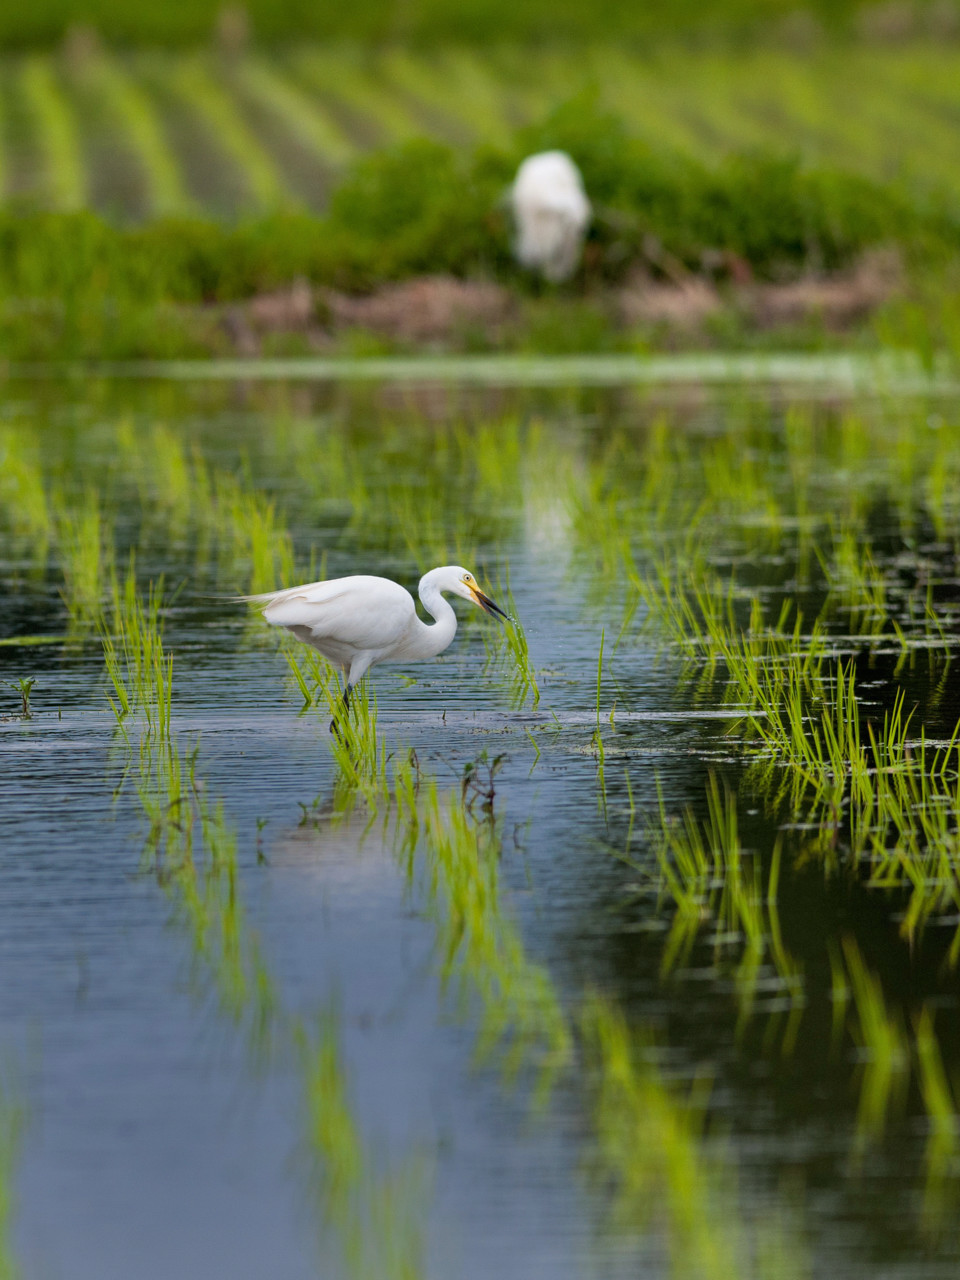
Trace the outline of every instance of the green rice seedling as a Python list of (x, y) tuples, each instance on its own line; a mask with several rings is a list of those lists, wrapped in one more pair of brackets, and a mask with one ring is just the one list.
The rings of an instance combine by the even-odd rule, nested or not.
[(353, 690), (348, 709), (343, 708), (343, 686), (337, 671), (315, 650), (298, 642), (284, 641), (283, 652), (296, 685), (304, 700), (304, 711), (314, 705), (331, 718), (331, 750), (337, 769), (336, 807), (348, 807), (354, 797), (359, 796), (374, 806), (389, 799), (386, 746), (378, 734), (376, 700), (369, 680), (365, 679)]
[[(852, 773), (849, 821), (851, 852), (869, 866), (869, 883), (880, 889), (909, 890), (901, 930), (912, 940), (936, 914), (955, 912), (960, 904), (960, 886), (957, 875), (959, 838), (955, 818), (957, 799), (956, 746), (960, 725), (947, 745), (929, 750), (922, 735), (918, 745), (908, 739), (909, 716), (904, 715), (902, 693), (878, 733), (870, 725), (868, 746), (863, 753), (864, 766)], [(951, 964), (960, 956), (960, 934), (950, 950)]]
[(55, 207), (66, 211), (83, 208), (87, 195), (87, 183), (83, 165), (76, 122), (58, 81), (51, 58), (41, 54), (32, 54), (23, 60), (20, 67), (18, 88), (31, 114), (44, 157), (46, 194)]
[(850, 617), (853, 634), (875, 636), (883, 632), (888, 622), (887, 591), (885, 575), (874, 561), (869, 547), (855, 534), (849, 530), (840, 530), (834, 534), (832, 555), (829, 559), (818, 550), (823, 570), (828, 582), (832, 602)]
[(769, 468), (762, 465), (757, 455), (732, 433), (707, 443), (701, 459), (706, 501), (713, 510), (723, 513), (724, 520), (744, 533), (748, 528), (761, 534), (761, 545), (777, 545), (781, 534), (783, 514), (780, 503), (769, 484)]
[(147, 202), (150, 213), (154, 216), (182, 214), (190, 210), (191, 202), (177, 157), (169, 144), (152, 100), (129, 65), (102, 51), (91, 71), (95, 85), (113, 117), (121, 127), (142, 169), (147, 189)]
[(602, 628), (599, 651), (597, 671), (596, 694), (596, 725), (593, 736), (593, 741), (597, 757), (598, 801), (602, 815), (606, 813), (606, 794), (604, 769), (605, 759), (605, 749), (600, 721), (601, 689), (602, 681), (605, 632)]
[(504, 624), (506, 641), (514, 663), (514, 691), (515, 705), (521, 706), (529, 699), (534, 709), (540, 702), (540, 692), (535, 669), (530, 658), (529, 647), (524, 628), (515, 612), (515, 605), (508, 591), (507, 600), (507, 609), (510, 615)]
[[(805, 636), (799, 612), (789, 629), (789, 605), (785, 605), (775, 626), (767, 628), (759, 600), (752, 600), (750, 622), (743, 627), (737, 620), (730, 587), (723, 603), (719, 584), (671, 574), (669, 565), (661, 565), (656, 579), (636, 579), (637, 588), (652, 610), (662, 619), (688, 655), (711, 663), (722, 662), (728, 679), (727, 696), (746, 710), (749, 729), (762, 745), (790, 766), (800, 781), (837, 812), (847, 784), (870, 789), (867, 752), (860, 733), (861, 718), (854, 665), (838, 663), (831, 679), (825, 677), (826, 633), (821, 620)], [(905, 726), (899, 722), (889, 727), (894, 740), (902, 740)]]
[[(825, 654), (824, 635), (818, 623), (808, 637), (802, 634), (802, 617), (797, 613), (792, 631), (788, 629), (790, 606), (785, 604), (774, 627), (764, 624), (762, 607), (755, 597), (750, 603), (750, 622), (744, 627), (737, 620), (731, 586), (724, 590), (716, 580), (702, 580), (699, 569), (682, 581), (662, 562), (655, 579), (636, 577), (632, 580), (650, 612), (664, 622), (687, 658), (705, 661), (709, 670), (722, 661), (728, 678), (727, 698), (747, 710), (749, 728), (769, 749), (784, 753), (813, 780), (824, 778), (824, 745), (817, 731), (808, 729), (807, 705), (811, 699), (823, 697), (823, 685), (820, 673)], [(849, 714), (844, 722), (848, 728), (853, 719)]]
[(562, 492), (559, 473), (563, 470), (565, 451), (548, 449), (543, 425), (537, 422), (527, 423), (513, 414), (493, 420), (453, 428), (451, 441), (460, 485), (477, 512), (503, 512), (516, 510), (534, 500), (540, 506)]
[(570, 520), (574, 533), (585, 547), (585, 558), (595, 576), (596, 587), (602, 591), (608, 591), (620, 579), (625, 566), (631, 566), (633, 562), (629, 536), (624, 524), (624, 512), (630, 505), (622, 489), (608, 487), (603, 476), (595, 476), (585, 488), (579, 477), (572, 480), (569, 501)]
[(305, 93), (265, 58), (254, 56), (243, 59), (235, 70), (236, 82), (248, 96), (266, 109), (320, 161), (332, 165), (343, 165), (356, 155), (356, 145), (331, 115), (320, 106), (312, 95)]
[(302, 714), (313, 706), (321, 685), (327, 674), (320, 666), (320, 656), (314, 654), (296, 642), (283, 638), (283, 650), (290, 672), (303, 699)]
[(911, 939), (934, 913), (955, 910), (960, 901), (956, 871), (958, 835), (954, 818), (956, 799), (956, 747), (960, 725), (949, 742), (929, 751), (922, 735), (918, 746), (909, 739), (910, 716), (904, 713), (904, 697), (901, 690), (880, 731), (869, 725), (869, 745), (864, 745), (858, 758), (851, 750), (849, 828), (852, 854), (868, 862), (871, 885), (911, 890), (901, 928)]
[(287, 187), (273, 160), (256, 135), (245, 122), (236, 102), (225, 87), (220, 83), (208, 63), (198, 54), (176, 60), (172, 67), (168, 83), (195, 114), (197, 118), (216, 140), (245, 183), (251, 202), (262, 208), (274, 208), (290, 203)]
[(291, 538), (278, 519), (274, 504), (257, 492), (246, 489), (230, 476), (218, 474), (213, 477), (215, 498), (215, 525), (224, 561), (221, 573), (225, 576), (230, 572), (240, 573), (244, 589), (253, 594), (274, 590), (281, 583), (294, 581), (294, 558)]
[(487, 655), (484, 672), (503, 672), (509, 680), (512, 706), (516, 709), (522, 708), (528, 700), (534, 708), (540, 703), (540, 693), (535, 669), (531, 660), (525, 631), (518, 617), (516, 605), (509, 583), (509, 569), (505, 568), (505, 575), (499, 578), (495, 594), (496, 601), (502, 601), (507, 615), (498, 629), (484, 628), (482, 633)]
[(509, 140), (511, 131), (504, 107), (504, 85), (490, 76), (485, 63), (465, 50), (445, 51), (438, 60), (413, 56), (403, 51), (395, 50), (386, 52), (381, 61), (381, 71), (385, 78), (410, 99), (456, 123), (460, 132), (490, 142), (503, 144)]
[(208, 471), (198, 455), (191, 458), (180, 436), (162, 423), (153, 423), (148, 429), (135, 427), (129, 420), (122, 420), (115, 426), (114, 437), (123, 467), (135, 483), (138, 496), (148, 518), (156, 514), (161, 515), (173, 538), (181, 534), (192, 516), (201, 527), (211, 519), (211, 498)]
[(163, 583), (151, 583), (145, 605), (137, 592), (134, 561), (132, 555), (122, 589), (114, 572), (111, 578), (111, 605), (108, 617), (99, 620), (106, 670), (116, 696), (108, 698), (119, 725), (134, 710), (142, 710), (149, 731), (165, 738), (170, 732), (172, 700), (173, 658), (164, 653), (160, 613)]
[(28, 540), (32, 545), (34, 559), (41, 564), (46, 560), (48, 548), (53, 532), (53, 521), (40, 466), (32, 456), (23, 432), (12, 428), (0, 429), (0, 514), (15, 536)]
[(26, 719), (32, 718), (30, 703), (31, 692), (36, 683), (36, 679), (29, 677), (21, 677), (11, 682), (5, 682), (11, 689), (19, 695), (21, 702), (21, 718)]
[(910, 1060), (902, 1026), (897, 1018), (887, 1008), (879, 978), (868, 969), (856, 942), (850, 935), (841, 942), (852, 995), (852, 1007), (855, 1014), (854, 1036), (863, 1059), (857, 1120), (858, 1143), (861, 1149), (867, 1141), (882, 1132), (890, 1108), (902, 1099), (908, 1081)]
[(371, 804), (387, 799), (387, 758), (385, 742), (378, 736), (376, 699), (370, 681), (364, 680), (354, 689), (346, 713), (343, 708), (343, 688), (335, 673), (323, 687), (323, 694), (332, 717), (331, 749), (337, 768), (341, 803), (347, 803), (353, 794), (360, 794)]
[(315, 47), (311, 49), (299, 49), (292, 59), (291, 66), (302, 80), (324, 96), (340, 103), (374, 128), (385, 143), (396, 142), (423, 135), (424, 124), (409, 108), (400, 95), (390, 92), (375, 67), (367, 67), (355, 51), (344, 49), (322, 51)]
[(58, 556), (64, 579), (63, 596), (69, 614), (69, 633), (76, 639), (100, 619), (107, 577), (112, 563), (112, 543), (108, 539), (97, 493), (88, 492), (76, 507), (67, 506), (62, 498), (55, 498), (53, 503), (57, 541)]
[(771, 1229), (747, 1220), (740, 1210), (735, 1182), (728, 1162), (708, 1153), (702, 1137), (710, 1083), (698, 1078), (686, 1097), (665, 1083), (652, 1060), (652, 1046), (629, 1029), (621, 1012), (609, 1002), (596, 996), (586, 1001), (579, 1018), (585, 1060), (593, 1087), (599, 1170), (614, 1192), (617, 1221), (627, 1228), (655, 1233), (668, 1254), (669, 1274), (679, 1279), (718, 1280), (734, 1275), (745, 1278), (798, 1277), (812, 1274), (800, 1237), (779, 1223)]
[[(653, 565), (648, 573), (631, 575), (630, 580), (636, 594), (636, 601), (644, 604), (648, 619), (654, 619), (688, 659), (698, 658), (704, 650), (705, 633), (701, 620), (692, 609), (687, 593), (676, 589), (677, 580), (666, 560), (662, 559)], [(634, 604), (630, 617), (636, 611)]]

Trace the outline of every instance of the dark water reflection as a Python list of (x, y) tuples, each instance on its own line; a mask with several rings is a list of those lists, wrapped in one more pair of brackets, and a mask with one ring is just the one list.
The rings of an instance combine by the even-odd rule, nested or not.
[[(620, 631), (622, 593), (598, 589), (559, 498), (525, 502), (520, 488), (487, 486), (459, 529), (453, 513), (476, 481), (427, 456), (450, 445), (440, 430), (457, 421), (468, 434), (492, 415), (542, 419), (550, 451), (584, 469), (618, 431), (644, 433), (658, 416), (708, 442), (730, 420), (782, 422), (784, 405), (745, 397), (638, 399), (626, 393), (432, 395), (385, 411), (381, 392), (106, 386), (10, 389), (3, 418), (29, 423), (63, 486), (100, 488), (121, 550), (137, 544), (139, 575), (167, 579), (167, 640), (176, 662), (175, 733), (200, 745), (198, 771), (238, 835), (242, 896), (286, 1006), (305, 1015), (335, 998), (356, 1114), (380, 1161), (401, 1166), (412, 1151), (423, 1170), (429, 1276), (580, 1277), (662, 1273), (661, 1251), (606, 1231), (605, 1190), (588, 1175), (591, 1123), (575, 1080), (561, 1082), (545, 1114), (475, 1058), (475, 1029), (440, 985), (434, 932), (389, 847), (363, 824), (302, 826), (299, 818), (334, 785), (325, 723), (317, 713), (300, 717), (282, 657), (261, 642), (237, 606), (207, 597), (230, 589), (221, 569), (198, 553), (194, 529), (160, 520), (115, 449), (115, 422), (126, 416), (135, 434), (162, 420), (215, 467), (245, 471), (283, 507), (300, 562), (325, 554), (328, 573), (373, 569), (415, 583), (420, 566), (404, 538), (402, 510), (420, 514), (452, 551), (461, 535), (493, 583), (506, 564), (543, 689), (539, 708), (512, 709), (508, 689), (486, 669), (481, 620), (472, 619), (440, 662), (377, 674), (381, 734), (415, 749), (423, 766), (451, 787), (479, 752), (506, 753), (496, 797), (506, 833), (502, 879), (531, 957), (545, 964), (571, 1007), (592, 986), (610, 993), (659, 1037), (665, 1073), (682, 1081), (706, 1070), (753, 1217), (784, 1197), (802, 1199), (816, 1274), (930, 1276), (955, 1272), (957, 1243), (949, 1229), (926, 1237), (918, 1225), (925, 1178), (925, 1128), (915, 1090), (860, 1162), (855, 1159), (858, 1066), (849, 1043), (833, 1045), (829, 941), (853, 932), (892, 1005), (909, 1010), (930, 999), (947, 1069), (960, 1067), (951, 927), (939, 924), (912, 946), (899, 935), (899, 903), (846, 868), (787, 861), (779, 894), (783, 943), (804, 971), (805, 1007), (793, 1050), (783, 1053), (783, 992), (773, 983), (741, 1022), (730, 968), (703, 937), (673, 975), (662, 974), (666, 921), (615, 852), (650, 857), (639, 815), (656, 816), (658, 779), (669, 811), (702, 807), (711, 768), (736, 788), (743, 772), (717, 690), (697, 691), (651, 635), (632, 635), (610, 656), (601, 691), (603, 721), (619, 705), (606, 739), (602, 804), (593, 741), (598, 642)], [(0, 679), (35, 674), (34, 720), (0, 722), (3, 839), (0, 843), (0, 1028), (4, 1050), (18, 1058), (31, 1117), (17, 1174), (15, 1248), (25, 1277), (295, 1277), (334, 1274), (337, 1264), (304, 1175), (296, 1066), (286, 1053), (263, 1061), (222, 1014), (171, 902), (141, 863), (145, 823), (130, 786), (114, 796), (128, 759), (104, 699), (101, 656), (93, 645), (0, 648)], [(907, 668), (855, 641), (850, 647), (882, 714), (895, 673), (929, 736), (949, 736), (960, 713), (960, 683), (953, 672), (932, 674), (922, 651)], [(64, 631), (56, 560), (38, 569), (10, 537), (0, 558), (0, 638)], [(369, 520), (353, 522), (329, 449), (366, 466)], [(796, 571), (791, 555), (747, 553), (755, 581), (776, 602)], [(770, 857), (777, 826), (758, 799), (740, 818), (744, 845)], [(947, 599), (953, 551), (931, 549), (932, 532), (915, 538)], [(408, 484), (414, 504), (390, 509), (384, 492)], [(888, 511), (889, 555), (904, 544)]]

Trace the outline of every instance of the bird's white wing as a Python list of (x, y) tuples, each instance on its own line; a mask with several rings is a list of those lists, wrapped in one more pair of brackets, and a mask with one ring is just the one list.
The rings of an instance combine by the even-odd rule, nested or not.
[(327, 639), (359, 649), (378, 649), (390, 647), (406, 632), (416, 612), (412, 597), (402, 586), (387, 579), (371, 576), (358, 575), (346, 578), (323, 581), (289, 589), (255, 599), (266, 604), (263, 615), (270, 624), (291, 628), (306, 628), (315, 640)]

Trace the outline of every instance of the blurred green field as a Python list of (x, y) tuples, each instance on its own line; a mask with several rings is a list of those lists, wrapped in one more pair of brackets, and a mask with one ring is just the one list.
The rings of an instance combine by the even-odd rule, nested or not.
[(283, 209), (320, 210), (341, 173), (359, 154), (421, 135), (467, 147), (483, 140), (500, 144), (519, 127), (537, 120), (577, 94), (593, 94), (643, 140), (709, 160), (752, 148), (782, 153), (908, 186), (912, 194), (940, 193), (950, 202), (960, 197), (960, 46), (919, 41), (897, 47), (820, 45), (809, 54), (762, 47), (735, 52), (663, 50), (642, 57), (608, 45), (587, 47), (578, 54), (446, 47), (417, 53), (396, 48), (373, 53), (354, 46), (304, 46), (289, 52), (107, 52), (82, 36), (55, 53), (8, 54), (0, 62), (0, 197), (4, 203), (63, 210), (90, 208), (127, 223), (175, 212), (228, 218)]
[(596, 0), (588, 6), (573, 0), (457, 0), (354, 0), (354, 4), (323, 5), (303, 0), (247, 0), (242, 6), (217, 0), (35, 0), (31, 5), (0, 5), (0, 48), (35, 48), (58, 43), (76, 24), (92, 24), (112, 42), (134, 45), (190, 46), (209, 38), (213, 30), (236, 29), (239, 22), (263, 42), (351, 39), (365, 44), (414, 43), (421, 46), (448, 43), (595, 41), (599, 35), (635, 41), (687, 35), (728, 37), (785, 28), (789, 34), (814, 25), (835, 34), (875, 28), (877, 11), (881, 28), (893, 25), (942, 35), (957, 25), (949, 0), (883, 0), (878, 4), (855, 0), (679, 0)]

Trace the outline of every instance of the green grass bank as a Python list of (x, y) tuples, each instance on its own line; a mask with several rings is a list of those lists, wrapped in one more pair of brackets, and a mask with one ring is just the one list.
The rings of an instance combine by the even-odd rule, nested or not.
[[(443, 0), (371, 0), (350, 6), (316, 6), (300, 0), (249, 0), (242, 6), (224, 6), (220, 0), (169, 0), (163, 4), (117, 0), (40, 0), (32, 6), (0, 13), (0, 47), (26, 48), (55, 43), (76, 24), (91, 24), (115, 41), (176, 46), (195, 43), (218, 29), (249, 28), (263, 41), (282, 41), (301, 38), (352, 39), (376, 42), (404, 40), (426, 45), (449, 39), (480, 42), (596, 39), (598, 34), (633, 39), (721, 30), (738, 34), (802, 15), (841, 33), (863, 21), (864, 12), (881, 7), (850, 0), (811, 0), (800, 6), (792, 0), (710, 0), (619, 4), (606, 0), (587, 7), (568, 1), (529, 0), (520, 7), (497, 0), (467, 0), (455, 6)], [(904, 7), (918, 24), (943, 23), (942, 6), (928, 0)]]
[[(888, 341), (924, 346), (952, 343), (948, 282), (960, 258), (960, 210), (951, 199), (761, 149), (724, 156), (714, 163), (633, 136), (620, 118), (582, 97), (515, 135), (508, 145), (465, 150), (423, 138), (361, 156), (348, 170), (322, 215), (291, 208), (229, 222), (185, 214), (120, 226), (93, 212), (12, 208), (0, 214), (0, 336), (8, 359), (159, 357), (253, 349), (281, 354), (329, 348), (407, 350), (425, 344), (450, 349), (602, 350), (685, 345), (729, 346), (788, 333), (793, 344)], [(546, 146), (561, 146), (576, 157), (596, 211), (577, 278), (561, 289), (547, 288), (514, 265), (506, 193), (520, 157)], [(433, 331), (418, 326), (417, 311), (442, 311)]]

